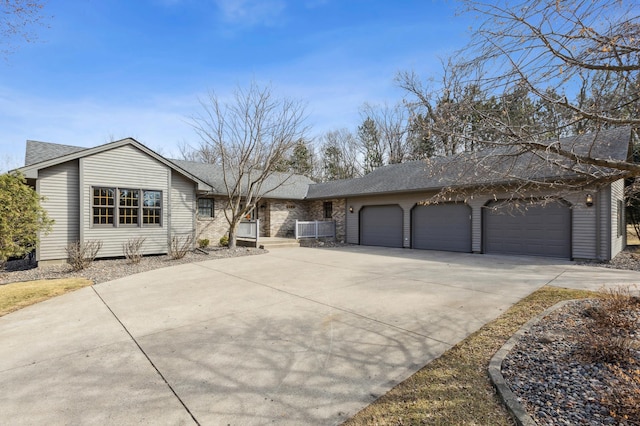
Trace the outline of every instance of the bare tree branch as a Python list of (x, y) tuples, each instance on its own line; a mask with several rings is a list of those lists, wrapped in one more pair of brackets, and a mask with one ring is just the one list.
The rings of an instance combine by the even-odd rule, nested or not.
[(234, 91), (232, 100), (223, 102), (215, 92), (210, 92), (206, 100), (201, 100), (202, 113), (192, 118), (192, 126), (201, 139), (200, 151), (214, 153), (223, 171), (224, 188), (229, 204), (224, 214), (229, 224), (229, 247), (236, 247), (236, 229), (239, 222), (256, 207), (262, 198), (285, 183), (290, 175), (275, 177), (278, 165), (304, 136), (308, 129), (305, 123), (306, 117), (303, 103), (295, 100), (276, 97), (269, 86), (261, 87), (253, 81), (247, 89), (238, 88)]
[(17, 45), (22, 42), (31, 43), (37, 39), (36, 27), (44, 25), (45, 18), (43, 14), (43, 10), (46, 2), (39, 0), (2, 0), (0, 3), (0, 51), (6, 56), (15, 50)]

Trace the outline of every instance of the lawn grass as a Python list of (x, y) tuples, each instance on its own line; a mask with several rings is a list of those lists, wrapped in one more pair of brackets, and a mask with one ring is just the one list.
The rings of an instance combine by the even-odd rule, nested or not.
[(561, 300), (598, 297), (597, 293), (579, 290), (573, 290), (550, 287), (544, 287), (516, 304), (494, 321), (487, 324), (400, 384), (343, 424), (348, 425), (414, 425), (418, 424), (441, 425), (514, 425), (513, 421), (499, 400), (488, 377), (487, 370), (490, 359), (501, 346), (529, 319)]
[(15, 283), (0, 285), (0, 317), (9, 313), (25, 307), (86, 286), (92, 285), (92, 281), (82, 278), (71, 278), (67, 279), (43, 280)]

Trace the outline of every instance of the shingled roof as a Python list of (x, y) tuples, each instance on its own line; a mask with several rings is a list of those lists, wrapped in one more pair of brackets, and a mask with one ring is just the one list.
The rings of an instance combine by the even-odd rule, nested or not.
[[(269, 198), (282, 199), (305, 199), (310, 184), (314, 183), (312, 180), (305, 176), (286, 173), (272, 173), (265, 181), (262, 186), (262, 195)], [(224, 191), (225, 186), (224, 179), (223, 166), (195, 162), (182, 160), (172, 159), (172, 162), (206, 182), (215, 188), (215, 193), (219, 195), (227, 195)]]
[[(526, 152), (526, 144), (521, 147), (512, 145), (495, 147), (481, 151), (445, 157), (436, 157), (426, 161), (416, 161), (384, 166), (360, 178), (335, 181), (311, 185), (307, 194), (308, 199), (321, 199), (363, 195), (374, 195), (390, 193), (438, 190), (447, 187), (469, 187), (481, 185), (496, 185), (528, 180), (540, 182), (561, 179), (578, 178), (583, 174), (607, 176), (614, 175), (616, 171), (590, 166), (577, 164), (550, 152)], [(621, 127), (594, 133), (543, 142), (547, 145), (592, 158), (609, 159), (622, 161), (627, 160), (630, 151), (631, 131), (630, 127)]]
[[(269, 198), (284, 199), (304, 199), (310, 184), (315, 183), (310, 179), (301, 175), (292, 175), (288, 173), (274, 173), (266, 179), (263, 185), (263, 194)], [(92, 149), (83, 147), (28, 140), (26, 146), (25, 167), (31, 166), (71, 154)], [(174, 159), (164, 159), (178, 168), (187, 172), (212, 187), (212, 192), (217, 195), (227, 195), (224, 191), (224, 178), (221, 166)]]
[(28, 166), (69, 154), (85, 150), (88, 148), (52, 143), (28, 140), (26, 144), (25, 162), (25, 166)]
[[(373, 195), (391, 193), (437, 190), (447, 187), (468, 187), (480, 185), (498, 185), (526, 179), (538, 181), (579, 178), (581, 173), (599, 176), (614, 176), (618, 171), (572, 162), (549, 152), (526, 152), (526, 144), (521, 147), (511, 145), (446, 157), (436, 157), (426, 161), (415, 161), (381, 167), (363, 177), (322, 183), (315, 183), (305, 176), (286, 173), (274, 173), (263, 183), (263, 196), (278, 199), (324, 199), (363, 195)], [(546, 145), (587, 157), (625, 161), (630, 153), (631, 131), (630, 127), (621, 127), (594, 133), (548, 141)], [(225, 195), (222, 166), (179, 160), (161, 159), (184, 171), (210, 186), (216, 195)], [(97, 149), (33, 141), (27, 141), (25, 167), (83, 151)]]

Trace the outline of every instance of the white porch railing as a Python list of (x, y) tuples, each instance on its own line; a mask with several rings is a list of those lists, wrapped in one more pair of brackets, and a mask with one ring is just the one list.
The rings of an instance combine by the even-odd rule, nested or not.
[(260, 224), (260, 220), (258, 219), (254, 221), (241, 221), (238, 225), (237, 229), (236, 234), (238, 238), (247, 239), (254, 239), (256, 242), (256, 248), (258, 245), (259, 234)]
[(331, 238), (335, 237), (335, 221), (300, 221), (296, 220), (295, 229), (295, 239), (306, 238)]

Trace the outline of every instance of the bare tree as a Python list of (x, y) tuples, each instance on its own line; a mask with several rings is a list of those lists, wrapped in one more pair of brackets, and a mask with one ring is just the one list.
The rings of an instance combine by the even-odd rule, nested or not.
[[(626, 0), (546, 0), (516, 1), (512, 0), (484, 1), (467, 0), (465, 4), (469, 12), (479, 15), (481, 24), (473, 31), (471, 44), (455, 56), (461, 60), (447, 63), (446, 69), (463, 90), (475, 88), (480, 97), (459, 97), (455, 104), (455, 117), (465, 119), (462, 126), (450, 126), (451, 120), (442, 120), (434, 125), (435, 130), (464, 141), (465, 147), (470, 144), (482, 152), (475, 156), (475, 164), (487, 164), (487, 156), (501, 156), (502, 179), (519, 176), (512, 171), (527, 170), (525, 183), (551, 184), (537, 179), (545, 168), (559, 168), (580, 178), (582, 184), (601, 181), (604, 169), (612, 179), (640, 176), (640, 165), (629, 159), (609, 157), (606, 147), (600, 146), (600, 132), (608, 128), (626, 125), (636, 129), (640, 126), (640, 20), (637, 2)], [(401, 85), (415, 96), (415, 103), (428, 108), (434, 98), (448, 99), (447, 85), (439, 89), (423, 86), (414, 73), (402, 73), (399, 78)], [(568, 139), (559, 138), (587, 133), (592, 136), (579, 138), (579, 149)], [(476, 167), (471, 173), (478, 175), (483, 171)], [(479, 124), (481, 131), (468, 131)]]
[(323, 181), (352, 178), (361, 176), (360, 157), (358, 141), (354, 135), (346, 128), (327, 132), (323, 137), (322, 152), (323, 176)]
[(300, 101), (275, 96), (270, 86), (260, 87), (256, 82), (252, 82), (247, 89), (237, 87), (230, 101), (223, 101), (214, 91), (210, 92), (206, 100), (201, 100), (202, 114), (193, 117), (192, 124), (201, 141), (201, 147), (215, 152), (223, 171), (224, 189), (228, 198), (228, 207), (225, 211), (225, 216), (229, 224), (229, 248), (236, 247), (236, 230), (240, 221), (255, 208), (262, 198), (285, 183), (287, 179), (273, 179), (277, 166), (304, 136), (308, 129), (305, 124), (305, 107)]
[(45, 2), (38, 0), (4, 0), (0, 2), (0, 52), (6, 56), (14, 50), (16, 45), (22, 42), (33, 42), (37, 37), (36, 33), (34, 28), (43, 24), (44, 20), (43, 11)]
[(386, 164), (392, 164), (401, 163), (408, 158), (410, 150), (407, 140), (408, 122), (409, 113), (406, 107), (401, 104), (396, 104), (392, 106), (388, 104), (376, 105), (365, 103), (361, 108), (361, 116), (372, 119), (376, 126), (381, 145), (384, 145), (384, 149), (386, 154)]
[(201, 142), (198, 147), (194, 147), (185, 142), (184, 142), (178, 146), (181, 159), (188, 161), (210, 164), (219, 164), (219, 158), (217, 149), (209, 144)]

